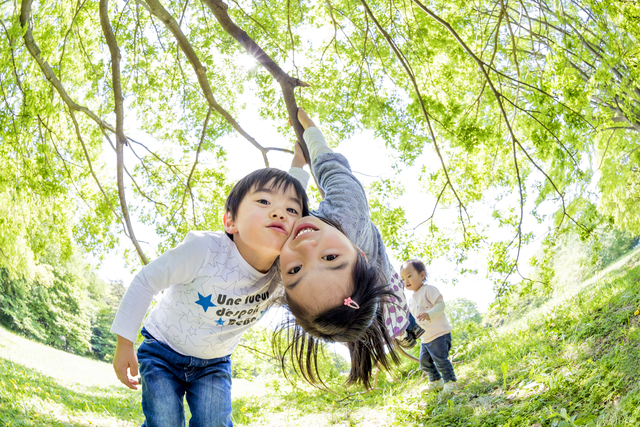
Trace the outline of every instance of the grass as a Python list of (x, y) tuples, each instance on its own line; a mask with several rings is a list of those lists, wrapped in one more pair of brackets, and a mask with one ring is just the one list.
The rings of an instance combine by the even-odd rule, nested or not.
[[(348, 395), (358, 390), (343, 390), (334, 382), (335, 394), (298, 386), (284, 387), (282, 381), (273, 380), (259, 393), (234, 393), (233, 418), (236, 426), (430, 426), (562, 427), (577, 426), (640, 426), (640, 286), (640, 268), (637, 254), (616, 268), (563, 297), (527, 314), (526, 318), (498, 328), (469, 327), (470, 341), (454, 343), (458, 347), (454, 365), (459, 381), (459, 391), (447, 396), (441, 393), (421, 394), (418, 390), (424, 383), (415, 363), (406, 362), (392, 375), (380, 375), (379, 390), (366, 394)], [(75, 356), (63, 353), (52, 356), (44, 349), (20, 356), (12, 353), (26, 345), (7, 345), (13, 336), (0, 330), (0, 426), (54, 426), (139, 425), (142, 420), (138, 393), (132, 393), (122, 387), (106, 384), (107, 376), (112, 377), (111, 365), (87, 360), (85, 367)]]
[[(340, 400), (326, 393), (301, 391), (271, 395), (253, 402), (251, 408), (262, 408), (262, 415), (245, 420), (237, 425), (266, 426), (290, 425), (310, 427), (315, 426), (387, 425), (408, 426), (520, 426), (524, 427), (615, 426), (639, 426), (640, 420), (640, 314), (640, 270), (637, 252), (635, 257), (600, 277), (528, 314), (527, 318), (498, 328), (483, 329), (478, 327), (471, 331), (472, 338), (457, 354), (455, 366), (459, 381), (459, 391), (447, 397), (441, 393), (421, 394), (417, 391), (424, 383), (414, 364), (406, 363), (395, 375), (404, 379), (400, 383), (386, 379), (381, 382), (381, 390)], [(285, 405), (273, 404), (283, 400)]]
[(104, 388), (77, 385), (68, 387), (62, 385), (57, 381), (34, 370), (4, 359), (0, 359), (0, 425), (9, 426), (130, 426), (141, 424), (142, 418), (139, 407), (139, 396), (114, 387)]
[(21, 337), (0, 328), (0, 427), (5, 426), (139, 426), (143, 419), (140, 407), (139, 393), (132, 393), (119, 384), (110, 364), (64, 352)]

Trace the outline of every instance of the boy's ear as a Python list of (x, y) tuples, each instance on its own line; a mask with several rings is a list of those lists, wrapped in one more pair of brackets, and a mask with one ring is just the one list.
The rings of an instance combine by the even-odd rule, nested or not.
[(424, 281), (426, 277), (426, 272), (424, 271), (423, 270), (420, 274), (421, 281)]
[(225, 231), (230, 234), (236, 234), (238, 230), (234, 220), (231, 217), (230, 211), (227, 211), (223, 216), (223, 223)]

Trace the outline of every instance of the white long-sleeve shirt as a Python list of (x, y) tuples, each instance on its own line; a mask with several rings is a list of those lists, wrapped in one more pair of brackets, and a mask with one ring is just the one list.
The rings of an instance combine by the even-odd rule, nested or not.
[(234, 242), (223, 232), (207, 232), (191, 231), (181, 244), (165, 253), (142, 269), (134, 278), (121, 303), (112, 326), (111, 331), (131, 341), (135, 342), (140, 325), (153, 298), (162, 290), (166, 290), (163, 296), (144, 321), (144, 326), (154, 338), (168, 345), (179, 354), (206, 359), (221, 357), (231, 354), (237, 345), (243, 332), (255, 324), (266, 312), (268, 301), (280, 279), (276, 264), (266, 273), (261, 273), (248, 264), (240, 254)]
[[(422, 343), (428, 343), (439, 337), (444, 335), (452, 331), (452, 327), (444, 313), (445, 305), (442, 295), (436, 287), (426, 284), (424, 284), (421, 288), (414, 292), (409, 302), (410, 311), (416, 319), (416, 322), (425, 330), (421, 338)], [(429, 320), (419, 320), (418, 315), (425, 313), (429, 315)]]

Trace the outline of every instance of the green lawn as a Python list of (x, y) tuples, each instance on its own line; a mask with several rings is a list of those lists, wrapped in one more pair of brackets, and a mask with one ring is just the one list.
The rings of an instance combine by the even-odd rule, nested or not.
[(139, 394), (119, 386), (111, 365), (75, 355), (69, 354), (20, 337), (0, 328), (0, 426), (133, 426), (142, 424)]
[(245, 412), (237, 420), (241, 425), (350, 426), (510, 426), (533, 427), (606, 426), (640, 426), (640, 276), (639, 255), (638, 250), (613, 269), (552, 300), (527, 316), (503, 327), (488, 329), (476, 328), (468, 345), (458, 350), (454, 365), (459, 379), (460, 390), (453, 395), (421, 394), (417, 391), (424, 383), (414, 364), (406, 362), (394, 375), (402, 380), (395, 382), (382, 380), (378, 392), (348, 396), (343, 392), (340, 396), (303, 390), (279, 393), (245, 402)]

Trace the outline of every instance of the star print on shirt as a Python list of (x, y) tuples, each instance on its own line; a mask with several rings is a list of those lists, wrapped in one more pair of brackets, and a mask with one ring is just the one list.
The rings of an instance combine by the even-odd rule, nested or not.
[(217, 324), (221, 326), (224, 325), (224, 321), (220, 318), (216, 321)]
[(212, 307), (216, 307), (216, 305), (211, 302), (212, 294), (209, 295), (205, 297), (198, 292), (199, 299), (194, 303), (201, 305), (205, 312), (206, 312), (208, 308)]

